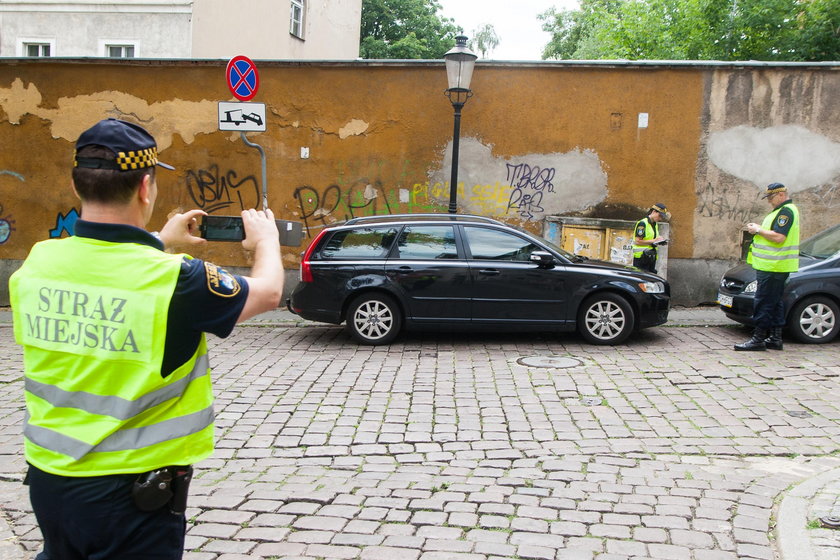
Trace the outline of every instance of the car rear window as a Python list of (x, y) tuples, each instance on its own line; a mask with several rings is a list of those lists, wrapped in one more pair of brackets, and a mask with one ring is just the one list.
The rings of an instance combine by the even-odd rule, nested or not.
[(372, 227), (338, 231), (331, 236), (320, 253), (321, 258), (330, 259), (352, 258), (356, 259), (385, 258), (400, 229), (391, 225), (386, 227)]

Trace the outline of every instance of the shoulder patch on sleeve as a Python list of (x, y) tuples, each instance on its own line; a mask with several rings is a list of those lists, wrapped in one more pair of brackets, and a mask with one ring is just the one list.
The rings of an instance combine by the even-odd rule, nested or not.
[(241, 286), (235, 277), (224, 269), (220, 268), (213, 264), (204, 262), (208, 288), (211, 293), (223, 297), (233, 297), (241, 290)]
[(779, 214), (777, 218), (777, 222), (778, 226), (782, 227), (786, 226), (789, 220), (789, 216), (788, 216), (784, 214)]

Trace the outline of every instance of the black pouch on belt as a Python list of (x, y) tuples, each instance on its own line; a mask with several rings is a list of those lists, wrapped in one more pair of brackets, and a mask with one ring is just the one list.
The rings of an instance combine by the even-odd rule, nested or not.
[(175, 466), (170, 468), (172, 476), (172, 491), (173, 495), (170, 504), (170, 512), (177, 514), (185, 513), (189, 488), (193, 473), (193, 466)]
[(173, 498), (172, 483), (172, 475), (169, 468), (161, 468), (141, 474), (135, 482), (132, 489), (132, 495), (136, 506), (143, 511), (154, 511), (166, 505)]
[(180, 514), (185, 511), (189, 488), (193, 472), (192, 466), (172, 466), (158, 469), (141, 474), (135, 482), (132, 491), (135, 504), (141, 511), (153, 511), (168, 505), (172, 513)]

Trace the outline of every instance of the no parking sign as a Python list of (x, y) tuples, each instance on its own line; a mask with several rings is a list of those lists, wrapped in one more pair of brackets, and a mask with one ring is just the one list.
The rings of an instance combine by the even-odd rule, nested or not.
[(238, 55), (231, 59), (227, 64), (226, 75), (228, 86), (233, 95), (240, 101), (248, 101), (255, 96), (259, 87), (259, 75), (254, 62), (247, 57), (242, 55)]

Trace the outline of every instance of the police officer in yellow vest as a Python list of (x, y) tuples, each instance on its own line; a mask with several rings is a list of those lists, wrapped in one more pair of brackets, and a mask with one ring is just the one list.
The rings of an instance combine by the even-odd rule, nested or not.
[(244, 278), (187, 255), (164, 252), (179, 246), (197, 245), (206, 241), (194, 235), (201, 209), (173, 215), (157, 236), (144, 230), (153, 213), (158, 190), (155, 167), (173, 168), (158, 161), (156, 141), (144, 128), (128, 122), (107, 118), (81, 134), (77, 142), (72, 184), (83, 210), (72, 237), (38, 242), (10, 281), (15, 337), (24, 350), (26, 415), (24, 423), (24, 443), (31, 503), (45, 542), (37, 560), (128, 559), (180, 559), (184, 551), (186, 492), (193, 465), (213, 452), (214, 409), (205, 331), (226, 338), (237, 323), (278, 306), (282, 292), (283, 276), (278, 233), (271, 211), (242, 211), (246, 237), (242, 245), (254, 255), (252, 275)]
[(657, 251), (656, 247), (666, 242), (665, 238), (659, 235), (658, 228), (658, 223), (669, 218), (670, 214), (663, 203), (655, 203), (650, 208), (647, 216), (636, 223), (633, 247), (633, 266), (648, 272), (656, 273)]
[(789, 198), (786, 187), (780, 183), (771, 183), (763, 196), (774, 209), (764, 218), (761, 225), (754, 223), (748, 223), (745, 228), (754, 236), (747, 259), (756, 271), (757, 287), (755, 295), (753, 316), (754, 330), (752, 337), (748, 341), (735, 345), (734, 349), (740, 351), (761, 351), (766, 349), (783, 350), (782, 331), (785, 321), (785, 311), (782, 298), (786, 281), (790, 273), (799, 270), (800, 213), (798, 209)]

